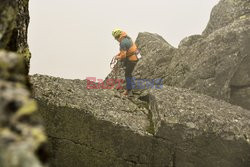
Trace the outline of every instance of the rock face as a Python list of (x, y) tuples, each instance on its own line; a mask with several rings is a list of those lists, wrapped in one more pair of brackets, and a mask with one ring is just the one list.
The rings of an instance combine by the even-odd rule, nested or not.
[(219, 29), (224, 27), (232, 23), (237, 20), (245, 18), (250, 16), (249, 15), (250, 9), (249, 0), (222, 0), (212, 9), (210, 20), (206, 28), (203, 33), (203, 35), (208, 35)]
[[(151, 79), (155, 78), (159, 78), (161, 77), (165, 74), (166, 70), (164, 67), (170, 63), (172, 59), (173, 55), (173, 51), (177, 50), (168, 43), (160, 36), (156, 34), (144, 33), (140, 33), (136, 41), (137, 45), (139, 45), (140, 49), (141, 55), (143, 55), (143, 61), (147, 62), (147, 64), (142, 63), (138, 63), (136, 70), (135, 70), (139, 75), (138, 77), (143, 78), (154, 77)], [(147, 41), (149, 42), (144, 42)]]
[(163, 167), (170, 166), (181, 167), (186, 166), (201, 167), (214, 167), (218, 166), (225, 167), (248, 167), (250, 164), (250, 113), (240, 107), (231, 105), (225, 102), (214, 99), (208, 96), (198, 94), (185, 89), (170, 87), (165, 87), (160, 90), (153, 90), (146, 92), (138, 98), (122, 99), (116, 95), (116, 90), (86, 90), (86, 81), (74, 80), (68, 80), (46, 76), (36, 75), (31, 77), (34, 91), (34, 96), (39, 103), (41, 115), (44, 119), (51, 147), (51, 158), (52, 166), (130, 166), (152, 166)]
[(0, 4), (0, 100), (0, 167), (42, 167), (45, 159), (44, 144), (46, 140), (43, 127), (41, 125), (33, 116), (37, 110), (37, 104), (31, 97), (30, 90), (30, 86), (27, 75), (28, 71), (29, 57), (24, 56), (30, 55), (28, 50), (27, 39), (27, 30), (29, 17), (28, 12), (28, 0), (22, 0), (17, 1), (7, 0), (2, 0)]
[(1, 0), (0, 9), (0, 22), (1, 26), (0, 27), (0, 49), (5, 49), (9, 51), (17, 52), (19, 54), (24, 57), (26, 72), (27, 75), (28, 73), (29, 67), (29, 63), (31, 55), (28, 48), (27, 39), (27, 35), (29, 20), (29, 15), (28, 6), (29, 0), (20, 0), (16, 1), (10, 0)]
[(37, 157), (44, 158), (43, 152), (45, 147), (42, 145), (46, 140), (43, 127), (32, 117), (37, 110), (37, 106), (35, 101), (31, 97), (29, 90), (27, 86), (28, 82), (27, 79), (25, 66), (23, 62), (23, 58), (16, 54), (11, 52), (0, 50), (0, 116), (0, 167), (15, 167), (19, 166), (26, 167), (39, 167), (43, 165)]
[(201, 93), (239, 105), (250, 110), (250, 78), (249, 80), (250, 72), (250, 51), (249, 47), (250, 39), (250, 5), (249, 1), (241, 0), (222, 0), (213, 10), (210, 21), (203, 35), (196, 35), (188, 37), (182, 40), (177, 50), (172, 47), (158, 35), (146, 33), (140, 33), (137, 40), (137, 44), (142, 51), (142, 58), (135, 69), (134, 74), (136, 78), (163, 78), (166, 85), (188, 88), (197, 92)]
[[(154, 79), (160, 78), (164, 79), (164, 86), (159, 90), (143, 90), (136, 92), (135, 96), (130, 98), (121, 98), (118, 91), (111, 89), (104, 90), (96, 89), (87, 89), (88, 81), (70, 80), (39, 75), (35, 75), (31, 77), (33, 88), (33, 95), (40, 105), (39, 114), (44, 119), (49, 141), (51, 166), (101, 166), (106, 167), (115, 166), (131, 166), (142, 167), (146, 166), (171, 167), (250, 167), (250, 112), (246, 109), (250, 109), (250, 51), (248, 46), (250, 41), (250, 33), (249, 0), (221, 0), (219, 4), (213, 9), (209, 23), (202, 35), (193, 35), (182, 40), (177, 48), (173, 47), (157, 34), (145, 33), (140, 33), (136, 41), (141, 51), (142, 58), (137, 65), (133, 75), (137, 78)], [(106, 78), (124, 77), (123, 71), (114, 71)]]

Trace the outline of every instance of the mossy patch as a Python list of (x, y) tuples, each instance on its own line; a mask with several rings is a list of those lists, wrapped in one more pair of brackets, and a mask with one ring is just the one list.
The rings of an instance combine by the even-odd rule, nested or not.
[(31, 54), (29, 50), (29, 48), (21, 48), (16, 52), (24, 58), (26, 62), (29, 62), (31, 58)]

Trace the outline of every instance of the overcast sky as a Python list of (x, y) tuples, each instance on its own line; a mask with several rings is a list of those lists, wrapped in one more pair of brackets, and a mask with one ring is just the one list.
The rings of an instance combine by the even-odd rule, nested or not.
[(205, 28), (208, 22), (212, 8), (220, 0), (124, 0), (37, 0), (30, 0), (30, 14), (31, 20), (29, 28), (29, 43), (32, 54), (30, 74), (38, 73), (72, 79), (86, 79), (86, 77), (90, 77), (105, 78), (110, 71), (109, 64), (112, 57), (118, 53), (119, 49), (118, 43), (112, 38), (111, 31), (115, 28), (120, 28), (124, 30), (135, 40), (139, 32), (146, 32), (157, 33), (162, 36), (173, 46), (177, 47), (181, 39), (187, 36), (195, 34), (200, 34)]

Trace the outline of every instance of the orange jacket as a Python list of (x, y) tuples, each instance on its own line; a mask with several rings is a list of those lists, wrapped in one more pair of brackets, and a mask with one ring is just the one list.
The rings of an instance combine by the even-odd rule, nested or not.
[[(137, 50), (137, 47), (135, 43), (133, 43), (131, 47), (128, 50), (126, 49), (121, 48), (120, 51), (120, 52), (117, 56), (118, 59), (125, 59), (127, 56), (130, 61), (137, 61), (138, 59), (136, 54)], [(122, 32), (122, 34), (119, 38), (118, 40), (120, 43), (121, 45), (121, 43), (124, 38), (128, 38), (130, 39), (125, 32)]]

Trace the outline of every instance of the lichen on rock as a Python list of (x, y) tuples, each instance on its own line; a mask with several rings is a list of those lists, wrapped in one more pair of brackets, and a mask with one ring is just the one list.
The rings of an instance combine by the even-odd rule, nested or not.
[(74, 166), (155, 166), (161, 167), (170, 166), (175, 163), (178, 166), (197, 166), (210, 167), (219, 164), (224, 167), (234, 167), (235, 166), (246, 167), (250, 165), (250, 158), (249, 154), (250, 148), (250, 112), (241, 108), (205, 95), (199, 94), (186, 89), (171, 87), (164, 87), (159, 90), (155, 90), (145, 91), (141, 94), (131, 98), (122, 98), (116, 96), (117, 90), (90, 90), (86, 89), (86, 81), (76, 80), (69, 80), (41, 75), (33, 75), (31, 79), (34, 91), (33, 95), (39, 103), (39, 112), (45, 123), (50, 143), (51, 160), (53, 166), (68, 166), (74, 164)]
[(0, 100), (0, 116), (1, 114), (0, 123), (0, 167), (15, 167), (19, 166), (28, 167), (34, 166), (37, 167), (41, 167), (43, 166), (38, 157), (44, 155), (36, 155), (36, 151), (44, 149), (43, 145), (46, 141), (45, 131), (41, 124), (34, 119), (33, 116), (37, 110), (37, 104), (31, 97), (27, 84), (28, 83), (23, 61), (23, 58), (18, 55), (14, 53), (1, 50), (0, 53)]
[(46, 165), (47, 161), (46, 148), (45, 146), (47, 138), (45, 134), (45, 131), (38, 117), (35, 117), (37, 109), (37, 103), (31, 98), (30, 89), (30, 85), (28, 77), (29, 63), (30, 55), (27, 42), (27, 30), (29, 21), (28, 4), (28, 0), (20, 0), (16, 1), (10, 0), (2, 0), (0, 4), (0, 167), (41, 167)]
[(11, 51), (19, 53), (23, 58), (24, 56), (25, 63), (26, 75), (28, 74), (29, 68), (30, 54), (28, 45), (27, 40), (28, 26), (30, 17), (29, 16), (28, 4), (29, 0), (20, 0), (16, 1), (8, 0), (2, 0), (0, 6), (0, 49), (4, 49), (8, 51)]

